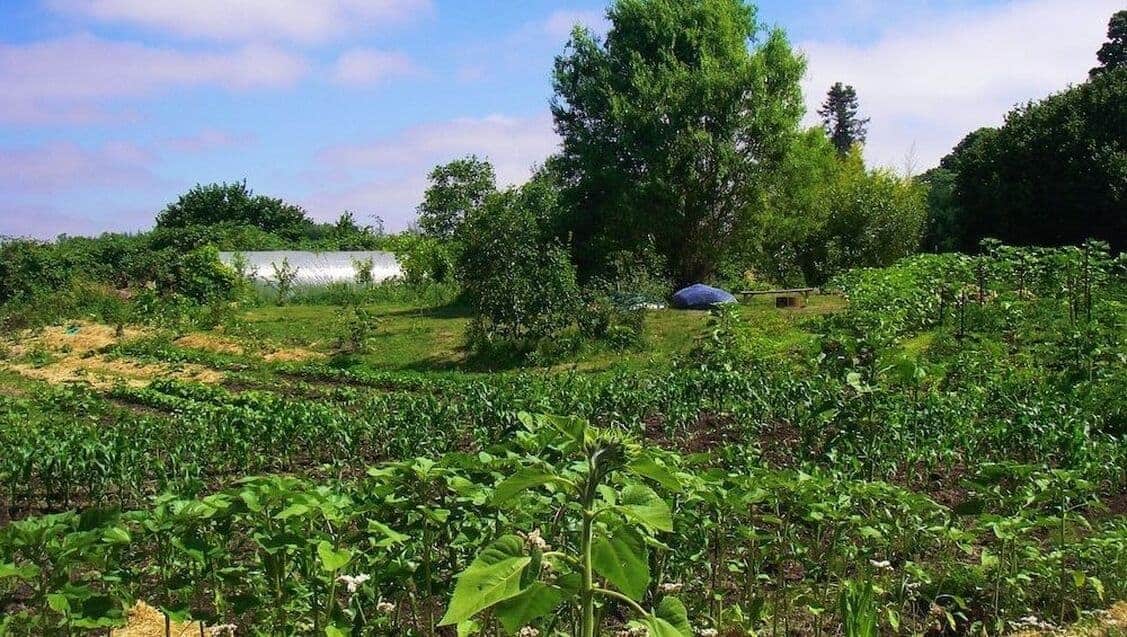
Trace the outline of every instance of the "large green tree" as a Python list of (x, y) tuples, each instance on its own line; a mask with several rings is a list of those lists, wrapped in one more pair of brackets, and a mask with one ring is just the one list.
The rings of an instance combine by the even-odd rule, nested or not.
[(424, 200), (418, 207), (418, 223), (421, 230), (430, 237), (441, 239), (449, 239), (453, 237), (464, 220), (469, 214), (483, 206), (487, 198), (496, 192), (496, 181), (493, 167), (489, 162), (470, 155), (435, 167), (428, 175), (429, 185), (424, 195)]
[(859, 103), (856, 92), (853, 86), (837, 82), (828, 90), (826, 98), (818, 112), (822, 118), (825, 131), (840, 155), (846, 156), (854, 145), (864, 144), (867, 136), (867, 127), (870, 119), (859, 117)]
[(1127, 67), (1098, 74), (1087, 82), (1010, 112), (1002, 128), (977, 131), (963, 141), (943, 163), (956, 172), (954, 194), (958, 217), (955, 224), (959, 248), (974, 251), (982, 238), (992, 237), (1014, 245), (1072, 245), (1091, 237), (1107, 241), (1118, 251), (1127, 244)]
[(557, 164), (567, 188), (562, 228), (570, 238), (580, 265), (588, 271), (612, 251), (634, 249), (652, 239), (680, 283), (696, 281), (712, 275), (748, 221), (760, 197), (764, 178), (781, 162), (803, 112), (799, 83), (805, 67), (780, 31), (765, 32), (756, 21), (754, 8), (738, 0), (619, 0), (606, 12), (611, 26), (604, 41), (579, 27), (555, 65), (552, 110), (563, 148)]
[(1110, 19), (1107, 34), (1108, 40), (1101, 47), (1097, 54), (1100, 65), (1092, 69), (1090, 73), (1093, 77), (1109, 70), (1127, 67), (1127, 8), (1114, 14)]
[(301, 207), (286, 202), (281, 199), (255, 194), (244, 181), (238, 182), (197, 185), (168, 205), (156, 218), (157, 229), (182, 229), (194, 227), (207, 227), (223, 224), (253, 227), (268, 233), (272, 233), (287, 239), (295, 240), (303, 236), (313, 224)]

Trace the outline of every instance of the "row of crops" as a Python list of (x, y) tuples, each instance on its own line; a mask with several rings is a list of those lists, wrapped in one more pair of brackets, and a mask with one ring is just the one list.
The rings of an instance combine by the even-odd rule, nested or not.
[[(1127, 595), (1127, 437), (1123, 267), (1093, 243), (1070, 251), (1026, 251), (994, 246), (983, 257), (917, 256), (892, 269), (854, 272), (840, 282), (850, 299), (850, 310), (809, 323), (817, 338), (782, 359), (755, 357), (757, 334), (729, 312), (717, 315), (694, 353), (673, 368), (605, 374), (520, 374), (463, 380), (310, 366), (275, 367), (268, 378), (238, 371), (227, 388), (171, 381), (98, 392), (70, 387), (0, 402), (0, 473), (4, 486), (0, 552), (0, 634), (69, 634), (119, 624), (134, 599), (145, 599), (173, 618), (192, 617), (261, 634), (439, 635), (452, 634), (592, 635), (624, 630), (636, 635), (1005, 632), (1026, 621), (1063, 623)], [(179, 355), (157, 348), (147, 356)]]

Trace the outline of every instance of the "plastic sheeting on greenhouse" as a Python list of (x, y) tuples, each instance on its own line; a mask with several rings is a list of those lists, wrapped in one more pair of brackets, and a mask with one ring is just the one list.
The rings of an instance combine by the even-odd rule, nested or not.
[(356, 281), (358, 270), (366, 265), (371, 259), (371, 282), (379, 282), (403, 275), (395, 254), (383, 251), (341, 251), (323, 252), (301, 251), (248, 251), (244, 252), (219, 252), (220, 262), (232, 267), (236, 261), (236, 255), (240, 255), (247, 275), (256, 282), (269, 283), (275, 280), (275, 265), (281, 267), (284, 259), (295, 272), (294, 286), (313, 287), (337, 283), (351, 283)]

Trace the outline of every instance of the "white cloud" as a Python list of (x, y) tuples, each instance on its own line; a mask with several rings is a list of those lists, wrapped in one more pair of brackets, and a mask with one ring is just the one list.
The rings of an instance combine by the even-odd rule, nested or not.
[(92, 149), (85, 148), (71, 142), (51, 142), (40, 146), (8, 149), (0, 149), (0, 162), (5, 168), (0, 174), (0, 189), (23, 195), (34, 194), (48, 194), (81, 187), (119, 187), (138, 188), (153, 184), (157, 179), (149, 167), (153, 158), (152, 152), (130, 142), (112, 141)]
[(599, 34), (605, 34), (609, 27), (604, 10), (557, 10), (549, 16), (542, 26), (544, 33), (556, 39), (565, 39), (570, 36), (571, 32), (576, 25), (584, 26), (593, 32)]
[(52, 0), (55, 8), (66, 13), (106, 22), (130, 24), (183, 37), (245, 42), (250, 41), (281, 40), (303, 43), (321, 43), (349, 33), (402, 22), (431, 10), (431, 0), (195, 0), (180, 2), (169, 0)]
[(817, 121), (814, 112), (835, 80), (855, 86), (863, 114), (871, 117), (866, 155), (873, 164), (899, 167), (914, 145), (919, 169), (935, 165), (965, 134), (981, 126), (1001, 124), (1004, 114), (1018, 103), (1043, 97), (1084, 79), (1095, 62), (1095, 53), (1104, 39), (1108, 17), (1121, 6), (1121, 0), (1017, 0), (1001, 6), (961, 11), (945, 17), (900, 24), (895, 32), (887, 33), (871, 44), (858, 46), (809, 40), (799, 46), (808, 56), (809, 74), (804, 84), (810, 123)]
[(330, 184), (303, 200), (304, 205), (318, 218), (332, 218), (345, 209), (382, 216), (390, 229), (403, 229), (414, 219), (415, 209), (426, 187), (425, 176), (433, 166), (466, 155), (473, 154), (492, 161), (501, 186), (520, 184), (530, 177), (533, 167), (558, 149), (558, 141), (548, 116), (522, 118), (494, 115), (481, 118), (463, 118), (410, 128), (392, 137), (368, 143), (336, 146), (324, 149), (318, 156), (319, 172), (311, 177), (319, 184)]
[(236, 90), (285, 87), (293, 84), (307, 73), (308, 66), (302, 58), (268, 45), (249, 45), (229, 51), (186, 52), (129, 42), (110, 41), (84, 34), (26, 44), (0, 44), (0, 84), (5, 88), (0, 100), (0, 120), (13, 122), (42, 121), (44, 113), (54, 113), (68, 121), (90, 121), (105, 113), (101, 100), (149, 95), (168, 88), (210, 85)]
[(359, 48), (342, 53), (331, 69), (330, 76), (335, 83), (348, 86), (369, 86), (395, 76), (411, 75), (418, 72), (418, 68), (408, 55), (398, 52)]

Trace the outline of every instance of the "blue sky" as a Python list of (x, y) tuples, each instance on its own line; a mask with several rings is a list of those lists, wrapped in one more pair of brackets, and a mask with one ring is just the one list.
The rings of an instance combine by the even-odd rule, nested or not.
[[(519, 183), (556, 145), (548, 111), (550, 65), (576, 22), (602, 31), (605, 2), (590, 0), (5, 0), (0, 3), (0, 235), (52, 236), (147, 228), (163, 205), (197, 182), (246, 179), (253, 189), (302, 204), (317, 219), (333, 219), (346, 208), (366, 219), (378, 214), (393, 231), (411, 223), (431, 165), (473, 152), (493, 160), (504, 183)], [(1084, 80), (1118, 0), (773, 0), (758, 3), (761, 23), (784, 28), (810, 65), (804, 85), (811, 114), (832, 81), (855, 84), (865, 114), (872, 118), (866, 154), (869, 163), (917, 173), (933, 165), (970, 129), (999, 123), (1009, 107)]]

